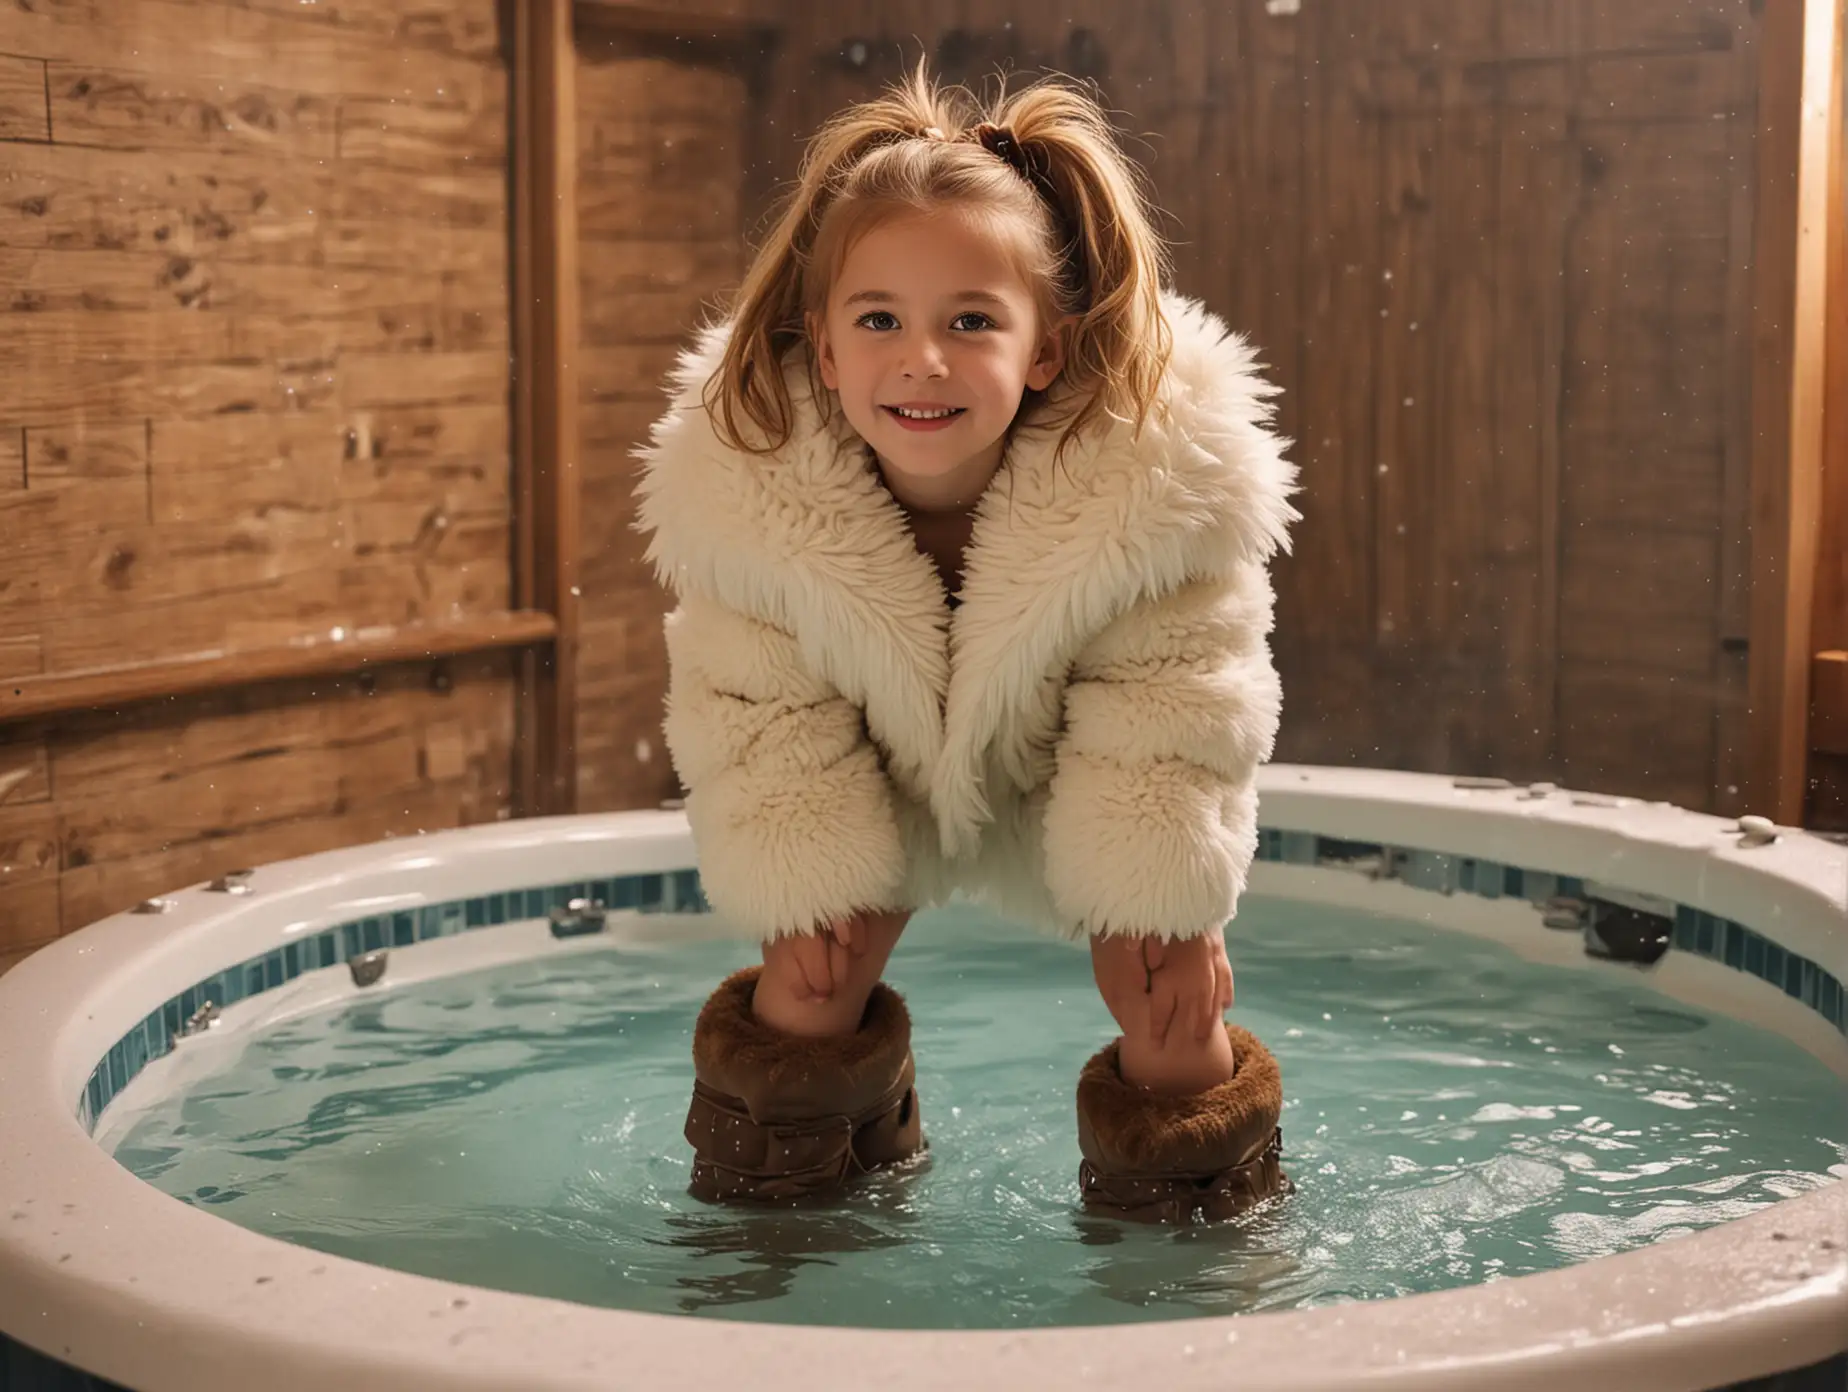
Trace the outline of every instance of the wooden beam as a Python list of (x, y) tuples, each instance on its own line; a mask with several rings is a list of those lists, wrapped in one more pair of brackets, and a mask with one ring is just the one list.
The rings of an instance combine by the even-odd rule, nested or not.
[(522, 665), (517, 703), (514, 798), (519, 815), (563, 813), (575, 808), (579, 524), (577, 165), (575, 54), (570, 0), (527, 0), (515, 4), (512, 85), (513, 246), (515, 583), (518, 605), (551, 613), (557, 627), (550, 652), (529, 652)]
[(1835, 63), (1836, 0), (1765, 0), (1760, 40), (1758, 207), (1756, 216), (1752, 492), (1752, 584), (1746, 809), (1792, 825), (1802, 818), (1807, 745), (1812, 618), (1817, 565), (1823, 426), (1827, 204), (1833, 109), (1830, 91)]
[(1818, 652), (1848, 649), (1848, 87), (1844, 68), (1848, 63), (1848, 15), (1844, 15), (1837, 45), (1834, 85), (1835, 116), (1829, 199), (1826, 374), (1821, 529), (1812, 647)]
[(494, 650), (547, 644), (557, 628), (551, 615), (529, 611), (505, 611), (439, 623), (342, 630), (303, 636), (292, 641), (258, 647), (184, 653), (143, 662), (99, 667), (72, 672), (0, 681), (0, 723), (82, 709), (109, 708), (262, 682), (346, 673), (381, 664), (416, 661)]
[(1848, 830), (1848, 70), (1848, 16), (1844, 14), (1837, 36), (1833, 96), (1835, 110), (1829, 198), (1828, 267), (1823, 469), (1818, 567), (1811, 639), (1816, 650), (1812, 673), (1805, 825), (1826, 830)]

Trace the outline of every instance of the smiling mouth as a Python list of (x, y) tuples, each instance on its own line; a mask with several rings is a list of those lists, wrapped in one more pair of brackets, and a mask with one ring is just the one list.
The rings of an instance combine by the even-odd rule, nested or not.
[(922, 408), (895, 406), (884, 406), (883, 409), (902, 420), (926, 422), (952, 419), (965, 413), (965, 408), (943, 407)]

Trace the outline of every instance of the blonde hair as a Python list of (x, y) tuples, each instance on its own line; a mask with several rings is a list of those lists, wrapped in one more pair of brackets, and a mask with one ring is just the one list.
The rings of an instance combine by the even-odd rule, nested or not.
[[(1042, 326), (1072, 317), (1058, 392), (1061, 451), (1086, 428), (1106, 416), (1142, 425), (1155, 408), (1172, 341), (1159, 301), (1168, 265), (1139, 171), (1120, 150), (1107, 115), (1090, 96), (1056, 80), (1042, 80), (1011, 94), (1003, 86), (986, 107), (968, 89), (939, 87), (920, 64), (880, 98), (850, 107), (825, 124), (807, 147), (797, 183), (734, 298), (730, 336), (721, 365), (705, 388), (704, 400), (720, 436), (734, 447), (766, 455), (786, 444), (794, 428), (794, 406), (783, 370), (787, 353), (808, 341), (808, 316), (822, 313), (830, 285), (853, 242), (894, 213), (961, 207), (1022, 231), (1022, 270), (1039, 297)], [(811, 390), (816, 401), (826, 400), (810, 353)]]

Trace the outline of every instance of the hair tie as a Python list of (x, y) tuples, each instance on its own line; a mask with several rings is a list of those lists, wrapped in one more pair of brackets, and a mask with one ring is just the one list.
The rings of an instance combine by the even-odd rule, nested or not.
[(1043, 148), (1020, 141), (1010, 127), (982, 121), (970, 133), (991, 153), (1005, 162), (1033, 187), (1047, 203), (1056, 209), (1058, 205), (1056, 189), (1050, 179)]
[(1022, 177), (1033, 180), (1034, 172), (1026, 152), (1009, 127), (983, 122), (973, 128), (972, 133), (987, 150), (1014, 168)]

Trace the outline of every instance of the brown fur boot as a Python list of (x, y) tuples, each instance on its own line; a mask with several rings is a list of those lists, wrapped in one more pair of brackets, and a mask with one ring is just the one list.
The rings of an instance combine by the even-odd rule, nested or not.
[(1196, 1213), (1208, 1221), (1230, 1217), (1293, 1187), (1280, 1169), (1282, 1089), (1279, 1068), (1273, 1056), (1247, 1030), (1226, 1025), (1237, 1065), (1234, 1078), (1202, 1093), (1175, 1097), (1144, 1090), (1123, 1080), (1116, 1041), (1091, 1058), (1080, 1075), (1077, 1096), (1082, 1198), (1087, 1211), (1138, 1221), (1188, 1224)]
[(812, 1038), (789, 1035), (762, 1024), (753, 1015), (752, 998), (761, 968), (748, 968), (729, 977), (704, 1005), (696, 1024), (693, 1046), (696, 1082), (684, 1134), (695, 1150), (690, 1190), (705, 1201), (790, 1200), (828, 1193), (858, 1174), (910, 1157), (924, 1149), (910, 1046), (910, 1019), (901, 997), (884, 983), (875, 984), (858, 1031), (853, 1036)]

